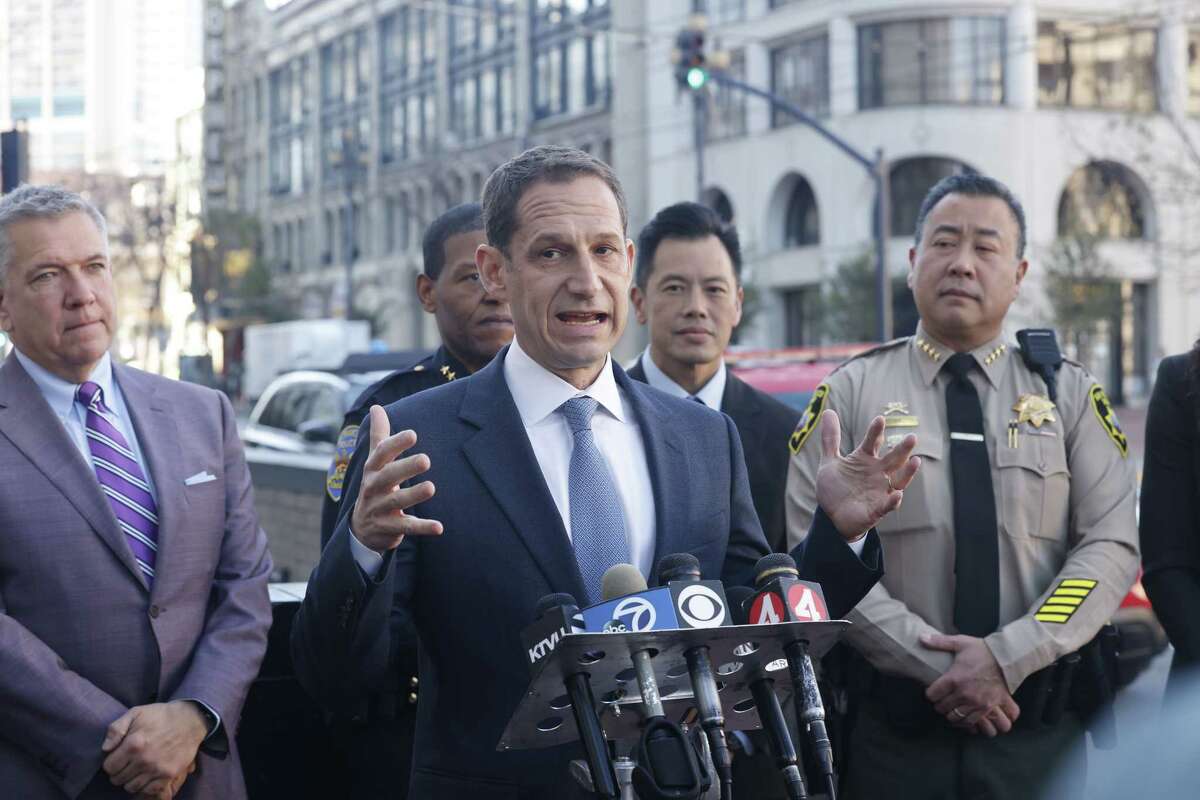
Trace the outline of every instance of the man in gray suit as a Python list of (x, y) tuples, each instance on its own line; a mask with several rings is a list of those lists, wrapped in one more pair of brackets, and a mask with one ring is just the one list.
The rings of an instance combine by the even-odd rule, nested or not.
[(114, 290), (103, 216), (80, 196), (55, 187), (23, 186), (0, 199), (0, 325), (15, 347), (0, 369), (0, 794), (31, 800), (69, 798), (244, 798), (245, 791), (234, 741), (241, 706), (264, 653), (270, 618), (267, 582), (272, 564), (253, 510), (250, 482), (230, 404), (223, 395), (198, 386), (172, 381), (112, 363), (108, 353), (116, 323)]

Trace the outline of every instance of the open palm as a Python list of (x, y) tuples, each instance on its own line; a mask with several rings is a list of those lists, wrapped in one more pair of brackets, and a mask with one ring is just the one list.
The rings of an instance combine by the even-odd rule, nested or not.
[(920, 458), (912, 455), (917, 438), (910, 434), (883, 456), (879, 455), (885, 428), (885, 419), (881, 415), (873, 419), (862, 441), (856, 449), (844, 457), (840, 452), (841, 430), (839, 416), (832, 410), (825, 410), (820, 421), (822, 452), (816, 479), (817, 501), (843, 537), (850, 541), (857, 540), (902, 503), (904, 490), (919, 470)]

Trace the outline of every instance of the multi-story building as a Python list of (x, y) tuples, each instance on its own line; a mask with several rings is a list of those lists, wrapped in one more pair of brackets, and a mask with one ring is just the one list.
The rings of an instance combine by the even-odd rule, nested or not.
[(19, 124), (29, 131), (33, 177), (66, 172), (108, 173), (126, 175), (163, 174), (175, 157), (175, 121), (195, 99), (187, 88), (200, 80), (200, 0), (0, 0), (0, 130)]
[(352, 286), (350, 311), (375, 319), (379, 335), (392, 346), (431, 346), (437, 334), (420, 308), (413, 281), (421, 268), (420, 239), (428, 222), (452, 205), (478, 198), (484, 181), (497, 164), (528, 146), (549, 141), (573, 144), (612, 159), (610, 53), (612, 14), (608, 0), (380, 0), (368, 4), (354, 0), (240, 0), (221, 13), (219, 0), (210, 0), (206, 120), (206, 208), (257, 217), (274, 291), (284, 294), (302, 317), (347, 314), (347, 286)]
[[(624, 69), (649, 76), (625, 99), (628, 81), (620, 79), (613, 139), (638, 141), (635, 150), (617, 148), (618, 164), (643, 211), (696, 196), (697, 155), (692, 143), (692, 105), (669, 78), (669, 54), (677, 31), (694, 11), (708, 12), (708, 47), (730, 52), (732, 73), (798, 105), (871, 159), (880, 148), (888, 164), (891, 240), (886, 256), (894, 276), (904, 276), (920, 198), (938, 177), (972, 169), (1002, 179), (1023, 200), (1029, 219), (1031, 268), (1011, 321), (1015, 326), (1053, 324), (1071, 313), (1045, 276), (1077, 274), (1080, 306), (1087, 302), (1089, 279), (1104, 278), (1113, 311), (1092, 325), (1091, 347), (1079, 353), (1113, 389), (1134, 396), (1145, 391), (1158, 357), (1187, 348), (1200, 331), (1200, 209), (1194, 200), (1200, 190), (1200, 5), (1176, 0), (972, 0), (665, 0), (638, 5), (640, 19), (626, 21), (648, 44)], [(821, 312), (841, 264), (871, 249), (874, 188), (868, 173), (806, 126), (756, 99), (711, 86), (703, 164), (705, 198), (738, 223), (759, 308), (742, 341), (772, 345), (806, 345), (829, 340)], [(915, 321), (909, 294), (896, 292), (897, 334)], [(645, 166), (642, 170), (620, 160), (628, 153)]]

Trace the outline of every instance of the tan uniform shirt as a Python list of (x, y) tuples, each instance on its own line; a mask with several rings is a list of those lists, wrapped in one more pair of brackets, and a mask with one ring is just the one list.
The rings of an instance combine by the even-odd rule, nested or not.
[[(999, 542), (1000, 629), (985, 638), (1012, 691), (1032, 673), (1085, 644), (1111, 616), (1135, 579), (1138, 564), (1134, 470), (1126, 456), (1126, 443), (1101, 387), (1080, 365), (1067, 361), (1058, 372), (1057, 406), (1050, 409), (1044, 381), (1025, 366), (1017, 347), (999, 338), (972, 352), (980, 368), (970, 376), (980, 396), (996, 506)], [(953, 527), (953, 490), (945, 397), (950, 375), (940, 369), (953, 352), (919, 328), (914, 337), (893, 342), (858, 356), (836, 370), (816, 393), (793, 438), (787, 487), (788, 547), (794, 547), (806, 534), (816, 506), (815, 480), (821, 447), (815, 419), (824, 408), (836, 409), (841, 421), (843, 453), (855, 447), (876, 415), (886, 417), (885, 448), (909, 433), (916, 434), (922, 464), (899, 509), (880, 523), (886, 575), (848, 617), (854, 623), (846, 638), (879, 670), (930, 683), (952, 666), (952, 654), (925, 649), (917, 639), (922, 633), (953, 633), (955, 535)]]

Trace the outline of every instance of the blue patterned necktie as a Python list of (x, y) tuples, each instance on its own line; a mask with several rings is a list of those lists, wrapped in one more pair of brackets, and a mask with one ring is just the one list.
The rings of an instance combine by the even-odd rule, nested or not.
[(574, 438), (568, 477), (571, 537), (589, 603), (601, 601), (601, 578), (609, 567), (619, 563), (630, 563), (630, 550), (626, 535), (626, 522), (623, 508), (610, 467), (595, 443), (591, 421), (599, 403), (593, 398), (582, 396), (569, 399), (559, 408), (572, 430)]

